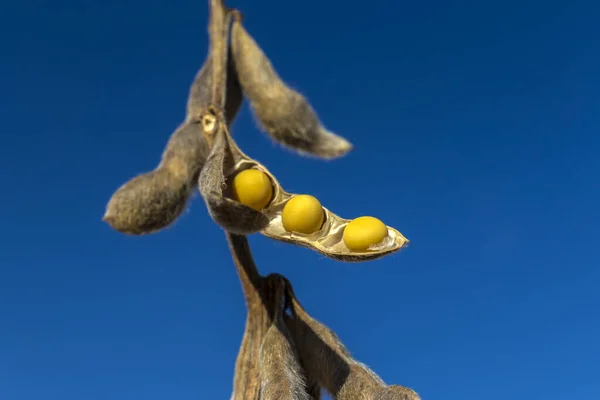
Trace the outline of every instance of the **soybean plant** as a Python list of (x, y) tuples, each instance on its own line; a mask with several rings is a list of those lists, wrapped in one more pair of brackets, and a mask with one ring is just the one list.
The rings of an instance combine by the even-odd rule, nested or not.
[(273, 173), (243, 152), (230, 134), (230, 129), (244, 98), (248, 100), (258, 124), (274, 141), (300, 154), (326, 159), (342, 157), (354, 148), (349, 141), (325, 128), (305, 96), (290, 88), (279, 75), (257, 42), (244, 27), (241, 12), (226, 7), (222, 0), (209, 0), (208, 52), (189, 89), (185, 117), (169, 138), (158, 166), (152, 171), (136, 176), (118, 188), (107, 204), (103, 220), (116, 230), (124, 234), (139, 235), (154, 233), (174, 223), (185, 208), (196, 186), (212, 219), (224, 231), (242, 287), (248, 311), (245, 330), (235, 366), (232, 400), (319, 400), (323, 389), (339, 400), (419, 400), (416, 392), (404, 386), (386, 384), (369, 368), (353, 358), (336, 334), (324, 324), (315, 320), (300, 304), (289, 281), (283, 275), (273, 274), (264, 277), (259, 274), (246, 236), (257, 232), (269, 238), (310, 249), (328, 257), (344, 262), (363, 262), (386, 256), (404, 248), (409, 242), (398, 230), (371, 216), (348, 219), (339, 216), (310, 195), (286, 192)]

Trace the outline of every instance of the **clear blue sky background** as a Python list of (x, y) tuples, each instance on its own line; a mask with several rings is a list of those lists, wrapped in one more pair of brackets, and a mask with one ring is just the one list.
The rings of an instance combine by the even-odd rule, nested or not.
[[(600, 3), (593, 1), (384, 1), (368, 2), (326, 1), (239, 0), (228, 4), (244, 9), (247, 28), (262, 45), (283, 77), (309, 97), (326, 125), (357, 145), (351, 155), (334, 163), (302, 158), (278, 148), (256, 129), (246, 105), (235, 124), (234, 135), (245, 152), (264, 163), (291, 192), (312, 194), (341, 216), (376, 215), (405, 234), (412, 242), (408, 249), (395, 256), (359, 265), (338, 263), (310, 251), (252, 235), (251, 243), (262, 274), (277, 271), (290, 277), (305, 308), (336, 331), (356, 357), (376, 370), (387, 382), (412, 386), (426, 399), (464, 400), (600, 398), (599, 244), (600, 152)], [(222, 231), (208, 218), (203, 202), (196, 196), (185, 215), (169, 230), (141, 238), (118, 234), (100, 221), (110, 195), (125, 180), (156, 165), (169, 135), (183, 118), (188, 86), (206, 54), (206, 0), (164, 1), (43, 1), (21, 0), (1, 3), (0, 12), (1, 228), (0, 235), (0, 399), (5, 400), (83, 400), (229, 399), (234, 362), (243, 332), (246, 309)]]

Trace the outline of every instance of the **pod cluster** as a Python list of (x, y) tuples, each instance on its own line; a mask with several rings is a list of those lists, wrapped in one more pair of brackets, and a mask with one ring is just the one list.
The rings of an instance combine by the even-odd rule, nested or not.
[[(161, 162), (153, 171), (137, 176), (118, 189), (108, 203), (104, 220), (117, 230), (130, 234), (143, 234), (157, 231), (173, 223), (183, 211), (196, 183), (211, 216), (216, 223), (229, 232), (246, 235), (258, 232), (274, 239), (310, 248), (329, 257), (344, 261), (364, 261), (380, 257), (401, 249), (409, 242), (400, 232), (372, 216), (364, 216), (351, 220), (338, 216), (309, 194), (294, 194), (286, 192), (271, 173), (262, 165), (241, 152), (228, 131), (245, 96), (259, 125), (273, 140), (299, 153), (327, 159), (343, 156), (353, 148), (350, 142), (325, 128), (306, 98), (288, 86), (276, 72), (270, 60), (244, 27), (240, 13), (225, 8), (219, 0), (211, 0), (213, 21), (220, 21), (223, 27), (213, 26), (211, 33), (210, 50), (189, 91), (186, 118), (167, 143)], [(230, 25), (231, 43), (227, 46)]]
[[(388, 385), (375, 372), (353, 357), (337, 335), (328, 327), (311, 316), (303, 307), (298, 300), (289, 281), (280, 274), (271, 274), (261, 279), (265, 304), (259, 312), (249, 315), (241, 351), (236, 364), (236, 383), (245, 383), (235, 386), (232, 399), (289, 400), (321, 400), (321, 390), (327, 391), (335, 400), (422, 400), (414, 390), (401, 385)], [(254, 343), (258, 357), (252, 357), (251, 347)], [(259, 382), (251, 387), (247, 383), (253, 378)], [(258, 374), (251, 378), (252, 370), (257, 370)]]
[(103, 220), (121, 233), (137, 235), (152, 233), (171, 225), (182, 213), (196, 186), (212, 219), (225, 231), (246, 299), (248, 310), (246, 328), (236, 363), (232, 400), (320, 400), (322, 389), (338, 400), (421, 400), (416, 392), (401, 385), (387, 385), (371, 370), (353, 358), (333, 331), (310, 316), (297, 299), (288, 280), (277, 273), (263, 278), (257, 271), (246, 236), (257, 232), (276, 240), (305, 247), (339, 261), (358, 262), (379, 258), (402, 249), (409, 242), (399, 231), (373, 216), (346, 219), (331, 211), (312, 195), (286, 192), (275, 177), (265, 166), (242, 153), (229, 131), (244, 98), (248, 101), (258, 125), (272, 140), (298, 153), (324, 159), (333, 159), (347, 154), (353, 147), (349, 141), (326, 128), (306, 98), (284, 82), (256, 41), (243, 26), (241, 13), (225, 6), (222, 0), (209, 0), (209, 51), (189, 90), (185, 118), (168, 140), (159, 163), (153, 170), (134, 177), (117, 189), (108, 202)]

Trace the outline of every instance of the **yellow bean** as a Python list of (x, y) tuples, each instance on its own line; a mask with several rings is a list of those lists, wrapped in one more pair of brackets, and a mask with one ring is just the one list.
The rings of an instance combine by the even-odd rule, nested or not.
[(256, 210), (260, 210), (266, 207), (271, 202), (273, 194), (273, 189), (271, 181), (265, 173), (256, 169), (248, 169), (241, 172), (234, 177), (232, 190), (234, 199), (247, 206)]
[(324, 211), (320, 203), (315, 197), (308, 195), (296, 195), (288, 201), (284, 207), (282, 214), (282, 221), (284, 229), (289, 232), (297, 232), (307, 234), (313, 233), (320, 229), (323, 224), (324, 218)]
[(355, 219), (348, 223), (343, 232), (343, 241), (347, 248), (353, 251), (366, 251), (371, 246), (380, 243), (388, 234), (387, 226), (380, 220), (376, 218), (368, 216), (364, 216)]

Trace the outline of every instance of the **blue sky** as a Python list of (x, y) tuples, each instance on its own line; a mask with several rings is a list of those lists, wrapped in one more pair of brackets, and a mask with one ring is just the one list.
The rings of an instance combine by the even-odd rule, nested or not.
[[(327, 127), (354, 142), (356, 150), (337, 162), (301, 158), (277, 147), (257, 130), (246, 105), (234, 126), (234, 135), (244, 152), (264, 163), (290, 192), (315, 194), (326, 207), (347, 218), (374, 214), (409, 237), (412, 246), (397, 255), (364, 264), (344, 264), (255, 234), (250, 240), (262, 274), (277, 271), (290, 278), (301, 301), (313, 315), (333, 328), (357, 358), (369, 365), (388, 382), (412, 386), (426, 399), (465, 400), (527, 399), (600, 398), (599, 242), (600, 166), (600, 52), (600, 3), (591, 1), (399, 1), (359, 2), (306, 0), (299, 2), (229, 1), (243, 10), (247, 26), (287, 82), (308, 96)], [(206, 1), (44, 1), (20, 0), (0, 5), (0, 117), (1, 121), (0, 176), (4, 188), (0, 206), (0, 398), (8, 400), (129, 400), (230, 398), (234, 363), (244, 326), (246, 308), (222, 232), (209, 218), (198, 195), (175, 226), (152, 236), (127, 238), (100, 222), (109, 195), (124, 181), (155, 166), (170, 134), (183, 118), (188, 87), (207, 50)]]

